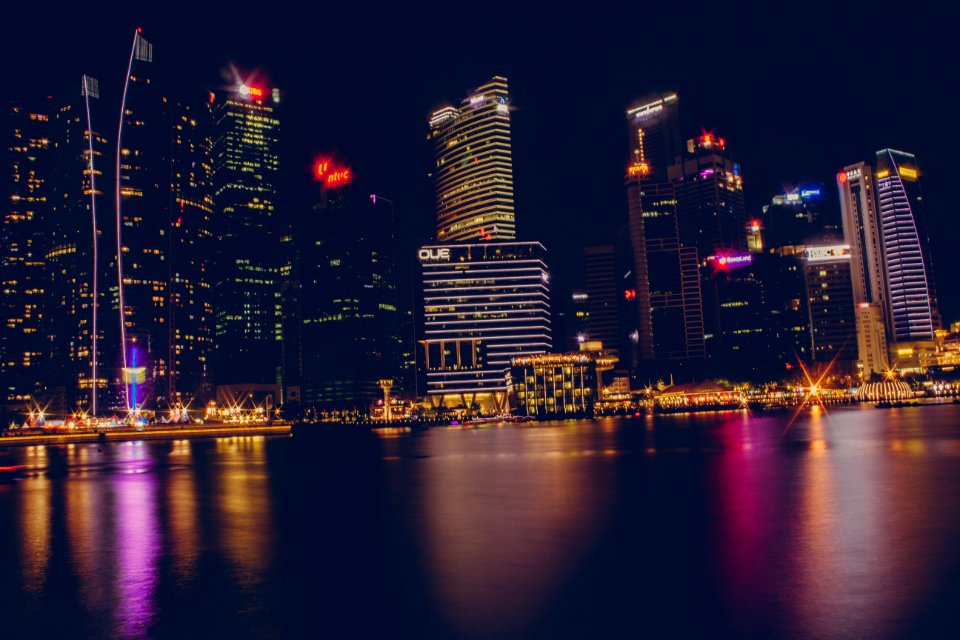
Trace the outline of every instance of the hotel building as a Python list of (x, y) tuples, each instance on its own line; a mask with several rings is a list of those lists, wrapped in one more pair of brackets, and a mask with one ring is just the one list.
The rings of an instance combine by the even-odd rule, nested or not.
[(592, 417), (599, 395), (598, 368), (596, 354), (587, 352), (535, 355), (513, 358), (510, 378), (515, 412), (520, 415), (544, 418)]
[(422, 329), (419, 340), (425, 384), (424, 392), (435, 405), (458, 406), (490, 412), (500, 412), (506, 409), (507, 372), (514, 357), (547, 353), (551, 348), (549, 278), (543, 245), (537, 242), (485, 242), (426, 245), (419, 250), (424, 296)]

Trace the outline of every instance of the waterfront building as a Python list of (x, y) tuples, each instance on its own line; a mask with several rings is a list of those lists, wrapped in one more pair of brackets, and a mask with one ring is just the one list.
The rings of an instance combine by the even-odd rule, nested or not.
[(434, 178), (438, 242), (490, 240), (511, 240), (515, 238), (513, 175), (511, 150), (510, 107), (507, 78), (496, 76), (465, 96), (459, 107), (445, 106), (433, 112), (429, 120), (429, 138), (433, 144), (434, 165), (432, 170)]
[(276, 193), (279, 164), (279, 121), (276, 112), (279, 95), (278, 89), (242, 84), (214, 100), (213, 176), (215, 211), (214, 218), (217, 235), (215, 307), (215, 376), (218, 384), (276, 384), (281, 360), (281, 295), (280, 272), (282, 263), (280, 238), (284, 228), (281, 223)]
[(644, 373), (660, 373), (663, 368), (675, 369), (680, 362), (703, 359), (705, 355), (703, 312), (696, 248), (681, 245), (679, 234), (676, 192), (668, 177), (668, 166), (680, 157), (678, 101), (676, 95), (668, 95), (642, 104), (627, 111), (630, 157), (625, 178), (628, 200), (628, 224), (633, 267), (633, 287), (624, 293), (628, 301), (635, 300), (639, 368), (645, 369)]
[(919, 182), (919, 168), (914, 155), (891, 149), (877, 151), (876, 188), (886, 278), (889, 339), (895, 344), (933, 340), (936, 329), (940, 329), (940, 319), (936, 293), (933, 262)]
[(506, 374), (514, 357), (547, 353), (551, 348), (551, 328), (549, 278), (543, 245), (537, 242), (484, 242), (425, 245), (418, 251), (424, 295), (422, 327), (418, 338), (424, 382), (420, 389), (435, 405), (498, 412), (505, 410), (507, 385)]
[[(169, 287), (170, 251), (170, 119), (168, 99), (162, 94), (153, 62), (153, 46), (138, 31), (135, 35), (123, 97), (116, 165), (116, 193), (118, 254), (113, 257), (114, 283), (111, 287), (111, 304), (116, 320), (112, 325), (121, 323), (118, 347), (107, 352), (113, 359), (113, 369), (119, 373), (122, 368), (143, 367), (144, 374), (139, 401), (164, 405), (169, 398), (168, 378), (170, 366)], [(126, 407), (133, 407), (132, 399), (125, 393)]]
[(675, 187), (679, 222), (680, 241), (684, 246), (696, 247), (700, 256), (714, 255), (728, 251), (747, 252), (748, 221), (744, 200), (741, 166), (731, 158), (725, 139), (710, 133), (704, 133), (698, 137), (688, 140), (683, 158), (668, 169), (668, 177)]
[(742, 252), (706, 256), (702, 264), (700, 279), (703, 292), (706, 349), (713, 375), (740, 380), (764, 381), (769, 379), (771, 362), (769, 315), (764, 294), (764, 285), (754, 265), (754, 254)]
[(805, 275), (812, 347), (812, 361), (825, 364), (837, 362), (836, 372), (850, 373), (857, 358), (857, 339), (852, 286), (850, 245), (834, 245), (808, 246), (805, 250)]
[(4, 153), (0, 237), (0, 405), (8, 404), (26, 407), (31, 399), (41, 390), (45, 381), (47, 344), (44, 322), (44, 296), (48, 287), (45, 254), (48, 236), (49, 212), (52, 206), (53, 118), (55, 111), (51, 101), (34, 102), (18, 101), (8, 105), (4, 134)]
[(107, 266), (116, 252), (111, 183), (115, 154), (102, 130), (115, 114), (102, 112), (97, 79), (84, 75), (80, 86), (69, 93), (58, 105), (54, 116), (52, 142), (54, 150), (53, 181), (53, 202), (45, 228), (47, 235), (45, 258), (48, 279), (45, 294), (44, 322), (47, 344), (44, 374), (46, 385), (45, 401), (52, 411), (69, 412), (79, 409), (93, 411), (96, 397), (98, 410), (117, 399), (107, 394), (109, 383), (118, 381), (120, 373), (113, 356), (116, 351), (106, 339), (119, 331), (118, 315), (110, 313), (108, 292), (111, 286), (115, 289), (116, 271), (108, 278)]
[(283, 318), (285, 397), (299, 401), (303, 407), (322, 411), (345, 410), (365, 411), (370, 404), (384, 396), (378, 382), (383, 379), (396, 380), (401, 372), (402, 344), (400, 333), (401, 316), (398, 310), (394, 249), (394, 202), (380, 195), (371, 193), (353, 178), (330, 181), (328, 175), (349, 170), (328, 164), (319, 180), (317, 204), (298, 218), (293, 230), (295, 249), (291, 272), (284, 279), (285, 296)]
[(596, 354), (588, 352), (522, 356), (511, 358), (510, 387), (513, 402), (512, 410), (518, 415), (542, 418), (592, 417), (599, 397), (599, 385)]
[(212, 142), (212, 120), (208, 93), (189, 92), (170, 102), (172, 111), (170, 145), (171, 153), (169, 201), (172, 207), (170, 214), (169, 315), (168, 321), (170, 340), (169, 397), (174, 401), (186, 404), (192, 399), (199, 399), (198, 405), (213, 395), (212, 362), (215, 324), (214, 307), (214, 259), (216, 244), (213, 220), (214, 215), (211, 154)]

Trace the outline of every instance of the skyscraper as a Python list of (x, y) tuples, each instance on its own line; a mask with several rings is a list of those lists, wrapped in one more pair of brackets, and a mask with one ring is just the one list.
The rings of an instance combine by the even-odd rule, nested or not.
[(552, 343), (548, 270), (545, 263), (545, 248), (538, 242), (516, 242), (515, 237), (514, 202), (510, 134), (510, 107), (506, 78), (496, 76), (465, 97), (459, 108), (445, 107), (434, 112), (429, 119), (429, 138), (433, 144), (438, 244), (424, 245), (418, 252), (424, 297), (418, 339), (420, 392), (429, 396), (432, 402), (469, 411), (501, 412), (505, 407), (511, 357), (549, 352)]
[(275, 384), (280, 360), (281, 314), (280, 309), (280, 236), (282, 229), (276, 196), (280, 123), (275, 113), (279, 90), (244, 84), (219, 99), (214, 106), (213, 174), (216, 230), (218, 234), (216, 301), (215, 373), (217, 384)]
[(890, 339), (897, 343), (933, 340), (935, 331), (941, 326), (937, 301), (932, 257), (919, 182), (919, 169), (914, 155), (891, 149), (877, 151), (877, 197), (888, 291), (887, 305)]
[(849, 245), (824, 245), (820, 246), (808, 246), (805, 251), (805, 277), (807, 286), (813, 362), (825, 363), (836, 362), (836, 372), (850, 373), (854, 362), (857, 358), (856, 323), (854, 312), (850, 251)]
[(617, 351), (623, 338), (620, 320), (620, 299), (617, 275), (615, 249), (613, 245), (596, 245), (586, 247), (584, 253), (584, 274), (587, 316), (585, 340), (603, 342), (604, 348)]
[(424, 391), (436, 403), (471, 408), (476, 405), (488, 412), (503, 412), (507, 388), (506, 373), (513, 357), (545, 353), (551, 349), (551, 329), (549, 279), (543, 245), (537, 242), (482, 242), (423, 246), (419, 251), (424, 291), (423, 329), (419, 335), (425, 379)]
[(679, 235), (676, 192), (668, 177), (668, 168), (680, 158), (680, 143), (678, 101), (676, 94), (645, 102), (627, 111), (630, 155), (625, 180), (628, 199), (628, 221), (635, 287), (626, 294), (636, 300), (637, 320), (636, 337), (641, 361), (661, 363), (703, 359), (705, 355), (703, 316), (697, 252), (695, 248), (682, 246)]
[(679, 222), (680, 240), (684, 246), (696, 247), (701, 257), (729, 251), (746, 251), (748, 222), (744, 200), (742, 178), (740, 165), (731, 159), (725, 139), (705, 132), (696, 138), (688, 140), (683, 159), (669, 168), (669, 179), (675, 184)]
[[(153, 46), (136, 31), (123, 94), (121, 120), (118, 133), (116, 167), (117, 244), (118, 252), (114, 261), (115, 275), (112, 304), (118, 322), (122, 321), (120, 337), (114, 356), (116, 368), (143, 367), (145, 376), (136, 405), (162, 403), (168, 399), (168, 378), (170, 363), (169, 306), (170, 232), (170, 123), (169, 104), (158, 84), (153, 63)], [(125, 389), (124, 398), (127, 407), (134, 408), (133, 400)]]
[(514, 202), (509, 100), (507, 79), (496, 75), (462, 100), (459, 108), (447, 106), (432, 113), (429, 122), (429, 138), (433, 141), (434, 157), (433, 171), (437, 214), (437, 241), (442, 242), (469, 240), (511, 240), (515, 238)]
[(886, 323), (889, 313), (887, 306), (888, 291), (886, 269), (874, 171), (870, 165), (860, 162), (846, 167), (836, 175), (839, 192), (844, 241), (850, 248), (850, 264), (853, 299), (855, 307), (858, 358), (861, 365), (861, 375), (868, 379), (873, 375), (884, 373), (888, 368)]
[(53, 107), (47, 102), (15, 102), (10, 104), (7, 113), (5, 136), (5, 150), (0, 236), (0, 404), (25, 402), (40, 390), (45, 379), (45, 355), (47, 351), (44, 321), (44, 294), (48, 284), (44, 257), (52, 198)]
[(321, 410), (364, 410), (383, 395), (377, 381), (397, 378), (401, 365), (400, 315), (397, 304), (394, 246), (394, 203), (385, 197), (371, 193), (345, 169), (334, 168), (327, 162), (320, 180), (316, 206), (299, 217), (294, 228), (295, 249), (291, 272), (284, 280), (284, 384), (287, 398), (298, 398), (304, 406)]
[(185, 402), (192, 398), (207, 398), (211, 395), (213, 344), (215, 326), (214, 307), (214, 258), (216, 245), (213, 224), (213, 198), (211, 148), (212, 119), (208, 96), (199, 92), (189, 92), (171, 101), (170, 166), (170, 232), (169, 298), (170, 372), (169, 377), (170, 399)]
[(113, 115), (101, 111), (98, 82), (85, 75), (79, 90), (72, 91), (58, 108), (53, 125), (55, 155), (53, 199), (47, 231), (49, 235), (45, 256), (48, 278), (45, 323), (48, 345), (46, 372), (49, 396), (55, 408), (66, 411), (84, 408), (93, 409), (93, 388), (105, 401), (108, 382), (119, 377), (119, 371), (110, 369), (115, 362), (108, 359), (107, 325), (117, 326), (116, 316), (108, 313), (106, 266), (116, 245), (103, 240), (112, 238), (115, 230), (110, 212), (110, 179), (114, 154), (100, 128)]

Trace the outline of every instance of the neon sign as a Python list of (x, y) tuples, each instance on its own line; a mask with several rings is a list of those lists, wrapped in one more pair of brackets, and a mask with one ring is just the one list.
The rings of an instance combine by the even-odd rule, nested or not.
[(624, 291), (624, 296), (627, 301), (630, 301), (636, 299), (637, 293), (635, 289), (628, 289)]
[(338, 187), (349, 183), (352, 179), (352, 173), (350, 168), (344, 168), (335, 166), (328, 160), (320, 160), (315, 165), (314, 170), (316, 175), (319, 180), (323, 181), (326, 187)]
[(432, 261), (446, 261), (450, 259), (450, 248), (423, 248), (418, 251), (418, 257), (421, 262)]
[(707, 257), (707, 262), (712, 262), (717, 269), (724, 270), (746, 266), (752, 264), (752, 255), (747, 253), (736, 253), (738, 254), (720, 255), (716, 255)]
[(807, 261), (812, 262), (827, 261), (845, 258), (849, 258), (850, 252), (850, 245), (834, 245), (832, 246), (807, 247), (805, 252)]

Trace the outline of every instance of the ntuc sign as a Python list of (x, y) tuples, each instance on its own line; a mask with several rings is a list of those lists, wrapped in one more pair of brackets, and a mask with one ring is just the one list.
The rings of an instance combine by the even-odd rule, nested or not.
[(450, 248), (435, 247), (433, 248), (423, 248), (418, 251), (418, 257), (421, 262), (448, 261), (450, 260)]

